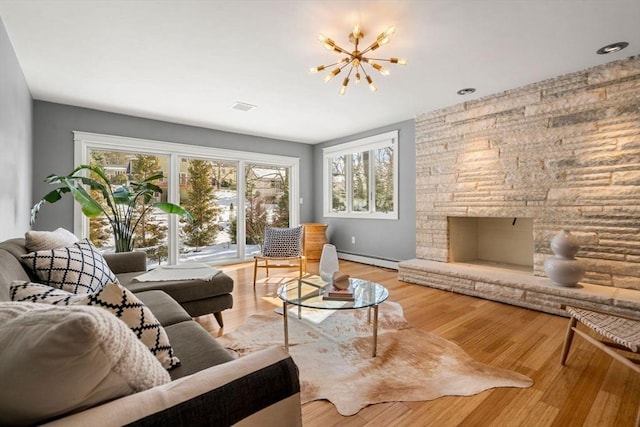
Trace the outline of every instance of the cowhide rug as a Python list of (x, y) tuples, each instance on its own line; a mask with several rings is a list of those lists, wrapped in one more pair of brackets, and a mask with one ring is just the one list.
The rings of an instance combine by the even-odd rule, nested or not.
[[(323, 398), (332, 402), (339, 413), (346, 416), (355, 414), (367, 405), (393, 401), (425, 401), (448, 395), (469, 396), (494, 387), (530, 387), (532, 380), (521, 374), (488, 366), (474, 360), (457, 345), (433, 334), (413, 328), (404, 319), (402, 308), (398, 303), (386, 302), (379, 306), (379, 323), (377, 357), (372, 358), (372, 325), (367, 323), (367, 310), (338, 310), (318, 324), (289, 315), (289, 351), (300, 372), (302, 404)], [(271, 313), (267, 315), (253, 315), (237, 330), (218, 338), (221, 344), (241, 355), (275, 345), (283, 345), (283, 320), (281, 315)]]

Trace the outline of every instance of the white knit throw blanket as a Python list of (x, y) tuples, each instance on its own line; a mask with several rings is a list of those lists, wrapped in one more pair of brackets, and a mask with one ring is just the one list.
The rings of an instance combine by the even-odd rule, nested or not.
[(158, 281), (200, 280), (205, 281), (209, 281), (222, 271), (206, 264), (193, 262), (195, 263), (187, 263), (176, 265), (165, 265), (159, 266), (141, 275), (134, 277), (133, 281), (143, 282)]

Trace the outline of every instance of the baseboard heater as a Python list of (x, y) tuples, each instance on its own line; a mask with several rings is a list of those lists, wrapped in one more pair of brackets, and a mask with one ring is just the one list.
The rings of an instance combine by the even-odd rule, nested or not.
[(378, 257), (366, 255), (362, 255), (346, 252), (338, 251), (338, 258), (350, 261), (371, 265), (397, 270), (399, 261)]

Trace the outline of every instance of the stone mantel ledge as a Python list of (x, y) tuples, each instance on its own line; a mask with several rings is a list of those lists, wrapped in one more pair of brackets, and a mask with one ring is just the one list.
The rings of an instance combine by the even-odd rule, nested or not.
[[(564, 304), (571, 304), (633, 317), (640, 317), (640, 291), (636, 290), (581, 283), (573, 287), (567, 287), (556, 285), (546, 277), (535, 276), (531, 273), (489, 266), (484, 266), (460, 263), (450, 263), (419, 259), (412, 259), (398, 263), (398, 279), (403, 281), (502, 302), (546, 312), (566, 316), (565, 311), (560, 307)], [(492, 288), (498, 289), (492, 293)]]

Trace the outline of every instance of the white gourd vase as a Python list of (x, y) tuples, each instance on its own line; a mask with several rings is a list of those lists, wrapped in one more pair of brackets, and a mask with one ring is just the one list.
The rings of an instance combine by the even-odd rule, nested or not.
[(319, 274), (323, 281), (328, 282), (332, 282), (333, 276), (334, 273), (339, 270), (339, 265), (336, 248), (333, 244), (324, 244), (323, 247), (319, 264)]
[(550, 246), (555, 256), (544, 260), (544, 268), (547, 275), (554, 283), (563, 286), (574, 286), (584, 277), (585, 271), (585, 267), (574, 256), (579, 250), (579, 246), (578, 242), (572, 234), (567, 230), (562, 229), (552, 238)]

